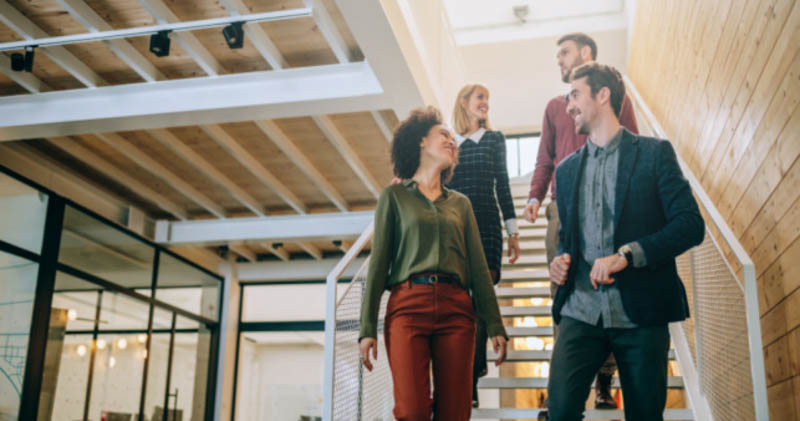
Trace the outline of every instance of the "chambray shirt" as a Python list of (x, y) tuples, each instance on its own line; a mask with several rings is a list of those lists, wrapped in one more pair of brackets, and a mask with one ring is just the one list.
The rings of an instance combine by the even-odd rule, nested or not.
[[(575, 287), (562, 308), (560, 314), (596, 326), (602, 319), (602, 328), (633, 328), (637, 326), (628, 317), (624, 310), (620, 293), (616, 283), (601, 285), (595, 291), (589, 277), (594, 260), (617, 253), (614, 247), (614, 211), (619, 153), (619, 146), (622, 136), (622, 130), (604, 147), (599, 147), (590, 141), (586, 142), (587, 154), (578, 190), (578, 206), (580, 257), (576, 263)], [(643, 253), (638, 243), (631, 243), (631, 247), (635, 250), (634, 266), (642, 265)]]

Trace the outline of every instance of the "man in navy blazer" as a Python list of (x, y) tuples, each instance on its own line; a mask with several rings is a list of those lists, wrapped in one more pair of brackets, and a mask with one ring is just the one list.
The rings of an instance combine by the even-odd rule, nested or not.
[(632, 420), (663, 420), (666, 395), (669, 340), (668, 323), (687, 319), (689, 312), (684, 286), (677, 273), (675, 258), (704, 239), (704, 223), (688, 183), (681, 173), (674, 150), (668, 141), (635, 135), (621, 127), (618, 118), (625, 92), (621, 75), (612, 67), (596, 63), (588, 63), (572, 70), (568, 112), (575, 118), (575, 130), (589, 135), (586, 145), (562, 161), (556, 170), (557, 202), (561, 223), (558, 255), (550, 265), (550, 280), (558, 286), (551, 312), (561, 331), (553, 353), (548, 391), (550, 419), (554, 421), (581, 420), (593, 377), (611, 351), (616, 356), (624, 399), (625, 418)]

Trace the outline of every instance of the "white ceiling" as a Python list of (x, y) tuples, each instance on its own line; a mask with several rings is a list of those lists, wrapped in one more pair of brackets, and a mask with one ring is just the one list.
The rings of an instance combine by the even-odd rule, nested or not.
[[(550, 21), (554, 21), (607, 14), (622, 14), (625, 4), (624, 0), (572, 0), (568, 1), (536, 0), (493, 0), (490, 7), (485, 0), (443, 0), (451, 21), (452, 26), (456, 31), (460, 30), (512, 25), (516, 26), (537, 25)], [(528, 6), (528, 13), (523, 24), (514, 14), (513, 8), (518, 6)]]

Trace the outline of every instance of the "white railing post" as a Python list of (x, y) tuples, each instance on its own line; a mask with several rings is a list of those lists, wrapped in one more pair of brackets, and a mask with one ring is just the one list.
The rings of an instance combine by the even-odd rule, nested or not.
[(365, 230), (335, 267), (328, 275), (326, 281), (326, 310), (324, 342), (323, 405), (322, 412), (324, 421), (333, 421), (335, 373), (335, 343), (336, 321), (336, 310), (338, 298), (337, 286), (339, 278), (360, 253), (368, 241), (372, 238), (375, 223), (371, 222)]

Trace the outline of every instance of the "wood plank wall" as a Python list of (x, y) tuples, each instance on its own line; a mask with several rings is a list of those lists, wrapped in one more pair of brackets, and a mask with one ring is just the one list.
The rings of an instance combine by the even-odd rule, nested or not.
[(800, 240), (800, 78), (800, 2), (793, 0), (741, 0), (656, 2), (638, 0), (629, 59), (629, 75), (677, 148), (680, 155), (690, 166), (756, 265), (770, 411), (772, 420), (800, 420)]

